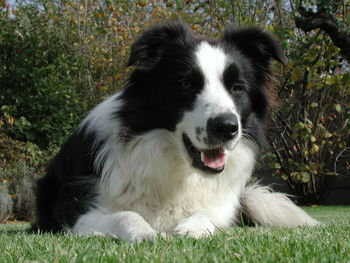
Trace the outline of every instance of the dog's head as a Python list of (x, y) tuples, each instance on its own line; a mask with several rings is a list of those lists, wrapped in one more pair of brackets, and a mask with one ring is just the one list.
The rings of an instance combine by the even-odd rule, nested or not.
[(138, 134), (155, 129), (166, 129), (176, 134), (181, 142), (182, 148), (192, 166), (207, 173), (218, 173), (224, 170), (227, 151), (232, 150), (245, 133), (252, 140), (258, 140), (258, 134), (268, 109), (268, 100), (265, 88), (270, 76), (269, 65), (272, 58), (280, 62), (286, 61), (280, 44), (268, 34), (256, 28), (236, 30), (232, 27), (227, 29), (220, 40), (208, 40), (194, 36), (190, 29), (183, 23), (178, 22), (154, 27), (147, 31), (133, 44), (129, 61), (129, 65), (135, 67), (122, 96), (124, 105), (119, 113), (124, 125), (132, 133)]

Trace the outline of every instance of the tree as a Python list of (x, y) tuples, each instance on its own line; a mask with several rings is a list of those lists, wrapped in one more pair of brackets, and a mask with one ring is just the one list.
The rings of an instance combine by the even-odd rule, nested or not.
[(297, 27), (303, 28), (304, 32), (294, 29), (279, 27), (277, 29), (279, 36), (287, 42), (285, 46), (291, 63), (282, 71), (283, 75), (277, 92), (280, 105), (274, 113), (273, 121), (274, 125), (270, 139), (274, 147), (273, 155), (278, 162), (270, 162), (276, 173), (287, 181), (293, 191), (299, 198), (299, 202), (306, 204), (319, 202), (324, 199), (336, 176), (350, 176), (350, 94), (349, 83), (350, 79), (349, 64), (344, 61), (343, 57), (348, 58), (349, 44), (348, 46), (349, 37), (347, 30), (349, 26), (349, 4), (341, 1), (321, 1), (317, 4), (310, 2), (290, 6), (291, 10), (298, 10), (302, 16), (293, 15)]
[(345, 25), (340, 25), (340, 19), (337, 19), (337, 17), (344, 17), (348, 16), (349, 3), (347, 1), (343, 0), (327, 1), (329, 0), (320, 0), (316, 5), (316, 13), (312, 9), (308, 10), (303, 6), (303, 2), (301, 0), (298, 10), (301, 16), (295, 18), (296, 27), (300, 28), (306, 32), (316, 29), (320, 29), (327, 33), (330, 37), (334, 45), (340, 48), (342, 55), (350, 62), (350, 36), (348, 27)]

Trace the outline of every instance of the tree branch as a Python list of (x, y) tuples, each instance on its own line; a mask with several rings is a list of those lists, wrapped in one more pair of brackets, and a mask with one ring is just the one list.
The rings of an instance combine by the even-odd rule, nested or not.
[(295, 17), (295, 21), (296, 27), (301, 29), (306, 32), (319, 28), (325, 32), (329, 35), (334, 45), (340, 48), (341, 52), (345, 59), (350, 60), (350, 35), (341, 29), (334, 17), (330, 14), (326, 8), (320, 8), (316, 13), (307, 11), (301, 5), (298, 10), (301, 16)]

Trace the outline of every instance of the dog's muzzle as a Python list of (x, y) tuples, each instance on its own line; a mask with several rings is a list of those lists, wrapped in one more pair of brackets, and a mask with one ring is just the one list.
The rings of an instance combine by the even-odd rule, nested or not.
[(192, 166), (210, 174), (214, 174), (222, 172), (224, 170), (226, 159), (226, 153), (225, 149), (228, 143), (234, 139), (238, 135), (239, 131), (239, 121), (236, 115), (229, 113), (225, 113), (209, 119), (208, 118), (206, 130), (207, 136), (204, 140), (207, 145), (207, 147), (200, 149), (196, 147), (187, 134), (183, 133), (183, 142), (192, 162)]

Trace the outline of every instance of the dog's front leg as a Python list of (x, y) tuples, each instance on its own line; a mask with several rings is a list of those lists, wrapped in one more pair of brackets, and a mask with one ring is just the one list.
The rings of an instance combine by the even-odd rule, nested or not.
[(88, 235), (109, 235), (117, 237), (119, 239), (131, 242), (139, 242), (147, 240), (151, 241), (155, 241), (157, 236), (157, 232), (144, 220), (142, 216), (135, 212), (131, 211), (125, 211), (119, 212), (112, 214), (108, 214), (95, 210), (93, 210), (81, 216), (73, 227), (73, 231), (79, 234)]
[(215, 227), (209, 217), (203, 214), (198, 212), (180, 221), (180, 223), (174, 228), (173, 233), (175, 235), (183, 235), (192, 237), (197, 238), (199, 238), (212, 235), (214, 233)]

